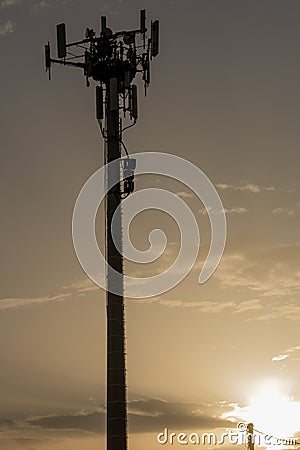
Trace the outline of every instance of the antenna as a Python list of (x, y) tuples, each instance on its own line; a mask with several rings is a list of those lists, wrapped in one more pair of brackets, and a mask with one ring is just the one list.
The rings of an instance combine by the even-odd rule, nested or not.
[(129, 75), (131, 75), (129, 70), (126, 70), (124, 80), (124, 87), (125, 89), (129, 89), (131, 80), (131, 76)]
[(44, 49), (45, 53), (45, 62), (46, 72), (49, 72), (49, 80), (51, 80), (51, 60), (50, 49), (50, 45), (49, 40), (47, 44), (46, 44)]
[(156, 57), (158, 55), (159, 51), (159, 22), (160, 21), (156, 20), (155, 21), (151, 23), (151, 55), (152, 57)]
[(96, 86), (96, 117), (98, 121), (103, 119), (103, 88), (100, 86)]
[(137, 120), (138, 116), (138, 102), (137, 87), (136, 85), (132, 85), (131, 88), (131, 92), (130, 105), (131, 115), (134, 120)]
[(150, 81), (150, 49), (149, 49), (145, 57), (145, 58), (143, 66), (144, 68), (143, 77), (145, 89), (145, 94), (146, 96), (146, 92), (148, 85), (149, 87)]
[(124, 159), (123, 158), (123, 162), (124, 192), (124, 198), (130, 194), (134, 191), (134, 172), (136, 168), (136, 159), (128, 157)]
[(144, 34), (147, 30), (146, 25), (146, 10), (144, 9), (140, 11), (140, 32)]
[(62, 23), (57, 25), (57, 54), (59, 59), (65, 58), (67, 54), (66, 49), (66, 28), (64, 23)]
[(101, 32), (102, 34), (106, 34), (106, 16), (101, 16)]

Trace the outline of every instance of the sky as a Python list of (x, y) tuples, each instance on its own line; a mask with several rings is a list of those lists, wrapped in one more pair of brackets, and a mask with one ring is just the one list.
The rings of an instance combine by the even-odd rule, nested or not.
[[(0, 354), (0, 447), (6, 450), (91, 450), (105, 448), (105, 292), (89, 280), (77, 260), (72, 241), (71, 227), (74, 204), (83, 184), (103, 163), (103, 144), (95, 117), (95, 83), (86, 89), (82, 73), (75, 69), (54, 66), (50, 83), (45, 72), (43, 46), (49, 40), (55, 50), (55, 24), (66, 21), (68, 41), (82, 39), (87, 26), (99, 31), (101, 15), (108, 15), (108, 25), (115, 30), (137, 27), (140, 8), (147, 8), (148, 19), (159, 19), (161, 26), (160, 54), (152, 63), (152, 82), (146, 98), (139, 92), (139, 122), (123, 136), (130, 152), (165, 152), (182, 157), (199, 167), (213, 182), (223, 202), (227, 220), (227, 243), (221, 262), (215, 273), (204, 285), (197, 282), (211, 239), (208, 218), (203, 206), (189, 188), (176, 181), (148, 176), (137, 180), (137, 190), (154, 185), (169, 190), (185, 201), (195, 215), (201, 234), (200, 253), (192, 271), (178, 286), (152, 299), (126, 299), (127, 369), (129, 420), (129, 446), (130, 450), (160, 448), (155, 437), (167, 427), (173, 431), (220, 432), (240, 420), (252, 420), (262, 432), (300, 434), (300, 391), (299, 379), (300, 359), (300, 238), (299, 157), (300, 3), (296, 0), (145, 0), (141, 2), (134, 0), (0, 0), (1, 99), (0, 104), (1, 141), (0, 188), (1, 214)], [(132, 226), (132, 240), (140, 250), (148, 246), (148, 233), (154, 228), (163, 228), (169, 240), (165, 253), (153, 266), (126, 265), (128, 272), (148, 276), (163, 270), (175, 259), (180, 237), (175, 222), (163, 212), (147, 211), (138, 216)], [(98, 234), (101, 242), (102, 218), (99, 213)]]

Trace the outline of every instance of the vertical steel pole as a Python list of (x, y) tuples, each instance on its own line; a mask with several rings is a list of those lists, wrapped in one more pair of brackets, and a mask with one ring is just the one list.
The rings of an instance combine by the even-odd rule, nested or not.
[(254, 450), (254, 431), (253, 427), (254, 427), (253, 423), (248, 423), (247, 426), (247, 450)]
[[(111, 231), (112, 217), (116, 214), (115, 221), (116, 237), (119, 241), (119, 248), (122, 249), (122, 220), (120, 208), (116, 212), (121, 202), (121, 187), (119, 182), (108, 191), (106, 202), (107, 223), (106, 228), (107, 274), (107, 392), (107, 450), (127, 450), (127, 420), (125, 354), (125, 331), (123, 286), (123, 257), (114, 244)], [(120, 141), (120, 129), (118, 85), (117, 79), (113, 78), (106, 84), (106, 130), (107, 134), (105, 150), (106, 154), (106, 164), (121, 157)], [(120, 282), (119, 291), (123, 294), (120, 296), (110, 292), (111, 284)], [(118, 281), (112, 275), (111, 268), (122, 274)], [(108, 187), (113, 174), (108, 169), (107, 177)]]

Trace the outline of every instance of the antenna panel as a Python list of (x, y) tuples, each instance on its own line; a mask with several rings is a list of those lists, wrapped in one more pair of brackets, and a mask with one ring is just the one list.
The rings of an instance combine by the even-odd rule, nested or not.
[(144, 9), (140, 11), (140, 31), (141, 33), (145, 33), (146, 31), (146, 10)]
[(124, 80), (124, 85), (125, 89), (128, 89), (130, 85), (131, 79), (130, 75), (131, 75), (129, 70), (128, 69), (125, 73)]
[(104, 116), (103, 109), (103, 88), (100, 86), (96, 86), (96, 116), (97, 120), (102, 120)]
[(131, 90), (131, 97), (130, 101), (131, 105), (130, 106), (131, 114), (133, 119), (137, 120), (138, 116), (138, 102), (137, 87), (136, 85), (132, 85)]
[(148, 58), (146, 65), (145, 74), (145, 81), (148, 86), (150, 83), (150, 63)]
[(118, 86), (118, 82), (117, 78), (112, 78), (111, 80), (110, 78), (109, 95), (109, 110), (111, 111), (118, 110), (119, 106)]
[(65, 25), (66, 24), (62, 23), (58, 25), (57, 26), (57, 52), (58, 58), (65, 58), (66, 56), (66, 30)]
[(158, 55), (159, 51), (159, 22), (160, 21), (156, 20), (151, 24), (151, 53), (152, 57), (156, 57)]
[(101, 32), (104, 34), (106, 34), (106, 16), (101, 16)]
[(45, 45), (45, 66), (47, 70), (50, 69), (51, 65), (50, 49), (50, 45), (48, 41), (48, 44)]
[(45, 49), (45, 62), (46, 72), (48, 72), (49, 81), (50, 79), (51, 81), (51, 58), (50, 49), (50, 45), (49, 40), (48, 42), (45, 46), (44, 51)]

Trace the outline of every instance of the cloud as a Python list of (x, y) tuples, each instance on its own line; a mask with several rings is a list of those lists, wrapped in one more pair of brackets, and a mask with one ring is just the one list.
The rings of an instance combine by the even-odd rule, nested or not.
[[(223, 300), (219, 301), (212, 298), (198, 300), (197, 298), (187, 301), (183, 298), (169, 299), (166, 295), (152, 299), (146, 299), (138, 303), (156, 303), (169, 308), (193, 309), (202, 313), (210, 314), (229, 313), (243, 315), (243, 320), (250, 321), (254, 320), (263, 321), (284, 319), (294, 321), (300, 319), (300, 270), (299, 265), (300, 243), (293, 245), (282, 245), (254, 250), (250, 247), (239, 248), (231, 252), (227, 251), (223, 257), (220, 265), (213, 278), (216, 284), (216, 297), (221, 296)], [(243, 297), (242, 301), (237, 299), (237, 290)]]
[[(232, 427), (232, 422), (217, 417), (215, 413), (219, 406), (214, 404), (212, 409), (209, 405), (187, 403), (171, 402), (153, 398), (151, 399), (145, 399), (133, 400), (128, 403), (128, 417), (129, 429), (131, 433), (137, 433), (158, 432), (162, 430), (166, 427), (170, 429), (214, 429), (219, 428)], [(30, 425), (38, 426), (42, 428), (61, 429), (73, 429), (103, 434), (105, 430), (105, 411), (96, 411), (92, 412), (82, 411), (75, 414), (60, 416), (55, 415), (31, 419), (29, 421)]]
[(181, 308), (194, 308), (198, 311), (204, 313), (219, 313), (227, 309), (231, 309), (235, 307), (235, 303), (232, 301), (192, 301), (188, 302), (183, 300), (176, 300), (158, 299), (159, 304), (172, 308), (178, 307)]
[[(236, 207), (228, 208), (224, 207), (223, 212), (224, 210), (225, 214), (245, 214), (249, 211), (245, 208), (241, 207)], [(208, 211), (204, 208), (202, 208), (198, 211), (203, 215), (205, 215), (209, 212), (212, 214), (219, 214), (222, 212), (219, 210), (212, 210), (212, 208), (209, 208)]]
[(288, 358), (290, 356), (287, 354), (279, 354), (281, 355), (274, 356), (272, 359), (272, 361), (282, 361)]
[(27, 6), (35, 12), (39, 12), (41, 10), (54, 6), (55, 4), (60, 5), (65, 5), (74, 1), (75, 0), (0, 0), (0, 9), (15, 7), (19, 5), (22, 6), (22, 5)]
[(272, 214), (276, 215), (280, 215), (295, 216), (300, 210), (300, 203), (297, 203), (296, 206), (292, 207), (284, 208), (282, 207), (276, 208), (272, 210)]
[[(196, 297), (188, 299), (176, 296), (168, 299), (168, 294), (148, 299), (139, 299), (138, 304), (153, 303), (169, 308), (190, 309), (206, 314), (212, 314), (229, 313), (242, 316), (242, 320), (247, 321), (268, 321), (285, 319), (286, 320), (295, 321), (300, 319), (300, 269), (299, 265), (300, 243), (292, 245), (281, 245), (256, 249), (244, 242), (244, 246), (239, 243), (238, 248), (227, 249), (218, 268), (213, 277), (214, 291), (208, 291), (206, 299)], [(195, 264), (193, 271), (193, 277), (202, 265), (202, 261)]]
[(24, 307), (35, 304), (39, 304), (44, 303), (56, 301), (61, 301), (70, 296), (72, 294), (70, 293), (65, 293), (63, 294), (56, 295), (52, 296), (36, 297), (10, 298), (4, 298), (0, 299), (0, 310), (4, 310), (12, 308), (16, 308), (16, 309)]
[(255, 250), (244, 251), (240, 250), (232, 253), (228, 253), (223, 256), (222, 261), (214, 276), (220, 283), (224, 287), (235, 287), (246, 288), (249, 290), (255, 291), (265, 296), (292, 296), (300, 293), (300, 270), (299, 266), (300, 244), (298, 243), (294, 245), (283, 245)]
[(300, 316), (300, 306), (299, 302), (296, 304), (289, 302), (281, 303), (279, 299), (275, 305), (273, 300), (266, 303), (261, 302), (262, 306), (260, 314), (254, 317), (246, 319), (247, 321), (251, 321), (255, 320), (264, 322), (272, 320), (284, 319), (294, 321), (299, 320)]
[(1, 429), (6, 428), (6, 429), (9, 428), (15, 427), (16, 423), (16, 422), (11, 420), (5, 419), (0, 419), (0, 427)]
[(13, 6), (19, 3), (19, 0), (0, 0), (0, 8), (5, 8)]
[(13, 21), (9, 20), (8, 21), (4, 23), (4, 24), (0, 26), (0, 35), (5, 35), (13, 32), (14, 31), (15, 23)]
[(263, 307), (261, 299), (250, 299), (252, 300), (247, 300), (240, 303), (235, 306), (233, 313), (238, 314), (247, 312), (252, 311), (257, 311), (262, 309)]
[(239, 207), (234, 207), (232, 208), (224, 208), (224, 212), (227, 214), (244, 214), (248, 212), (249, 211), (245, 208)]
[(96, 285), (88, 278), (86, 277), (71, 283), (67, 285), (62, 287), (61, 292), (54, 295), (49, 295), (33, 297), (12, 297), (0, 298), (0, 311), (12, 308), (18, 309), (32, 305), (37, 304), (42, 304), (55, 301), (63, 301), (67, 298), (71, 296), (82, 296), (88, 293), (97, 290), (101, 289)]
[[(225, 214), (244, 214), (248, 212), (249, 211), (245, 208), (241, 207), (237, 207), (227, 208), (225, 206), (224, 210)], [(195, 194), (183, 191), (178, 191), (180, 192), (176, 192), (176, 195), (183, 200), (195, 198)], [(206, 215), (208, 211), (205, 208), (201, 208), (199, 211), (202, 215)], [(212, 211), (210, 208), (209, 212), (213, 213), (214, 214), (220, 213), (222, 211)]]
[[(290, 357), (293, 356), (300, 351), (300, 345), (298, 345), (289, 348), (285, 350), (280, 354), (273, 357), (272, 356), (272, 361), (279, 362), (285, 360)], [(295, 360), (295, 357), (294, 358)]]
[(105, 433), (105, 412), (87, 412), (89, 413), (80, 412), (80, 413), (65, 415), (54, 415), (31, 419), (28, 421), (30, 425), (38, 426), (42, 428), (57, 429), (74, 429), (84, 431), (88, 431), (96, 433)]
[(248, 183), (250, 184), (244, 184), (240, 183), (239, 185), (234, 185), (223, 183), (219, 183), (215, 186), (221, 190), (229, 190), (242, 191), (246, 191), (254, 193), (260, 193), (263, 191), (274, 191), (276, 187), (272, 186), (260, 186), (256, 184)]
[(32, 438), (18, 437), (12, 439), (14, 442), (19, 443), (24, 445), (38, 444), (44, 444), (48, 442), (51, 442), (51, 439), (47, 438)]
[(63, 289), (68, 291), (72, 291), (73, 294), (83, 295), (89, 292), (98, 290), (100, 289), (98, 285), (97, 285), (93, 282), (87, 277), (80, 279), (73, 282), (69, 284), (64, 286)]
[(143, 432), (158, 431), (165, 428), (174, 429), (211, 429), (228, 427), (232, 425), (228, 421), (218, 418), (216, 413), (217, 411), (216, 405), (211, 405), (187, 403), (170, 402), (159, 399), (141, 399), (129, 402), (129, 426), (136, 432)]
[(295, 320), (299, 320), (300, 316), (300, 304), (288, 301), (283, 303), (280, 299), (276, 301), (271, 298), (258, 298), (242, 301), (235, 301), (231, 300), (223, 301), (214, 301), (210, 300), (204, 301), (193, 301), (187, 302), (183, 300), (171, 300), (160, 298), (153, 299), (146, 299), (138, 304), (149, 303), (156, 303), (163, 306), (171, 308), (193, 309), (197, 312), (204, 314), (218, 314), (227, 312), (233, 314), (239, 314), (244, 315), (244, 321), (264, 321), (280, 319)]
[(176, 192), (176, 195), (181, 198), (183, 199), (190, 198), (194, 198), (195, 196), (195, 194), (190, 193), (183, 191), (178, 191), (180, 192)]
[(259, 186), (255, 184), (246, 184), (248, 185), (238, 186), (237, 185), (236, 190), (247, 191), (253, 192), (254, 193), (258, 193), (262, 191), (263, 189), (266, 190), (266, 188), (262, 188)]
[(239, 249), (232, 252), (227, 252), (223, 257), (220, 265), (213, 278), (219, 283), (219, 287), (224, 291), (228, 300), (237, 298), (234, 293), (238, 289), (243, 295), (252, 296), (254, 297), (242, 302), (236, 302), (233, 308), (233, 312), (237, 314), (248, 314), (247, 320), (275, 320), (279, 319), (298, 320), (300, 317), (300, 269), (299, 265), (300, 243), (292, 245), (282, 245), (254, 250), (250, 248)]

